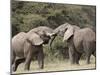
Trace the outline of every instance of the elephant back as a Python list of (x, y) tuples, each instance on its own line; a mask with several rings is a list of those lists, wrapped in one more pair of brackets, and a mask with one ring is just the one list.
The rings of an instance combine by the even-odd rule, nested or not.
[(31, 32), (29, 33), (37, 32), (38, 34), (44, 31), (46, 33), (52, 33), (53, 31), (54, 30), (50, 28), (45, 26), (41, 26), (34, 28), (28, 32)]
[(26, 33), (25, 32), (21, 32), (19, 33), (12, 38), (12, 43), (14, 43), (20, 41), (24, 41), (26, 38)]
[(19, 33), (12, 38), (12, 49), (10, 49), (16, 53), (16, 56), (21, 57), (22, 57), (24, 52), (23, 51), (24, 45), (26, 38), (26, 33), (22, 32)]
[(80, 30), (75, 32), (75, 37), (82, 37), (80, 38), (86, 41), (94, 41), (95, 43), (96, 39), (96, 35), (94, 31), (90, 28), (82, 28), (84, 29), (80, 29)]
[(94, 31), (90, 28), (87, 28), (83, 29), (87, 31), (85, 32), (84, 30), (84, 35), (88, 37), (84, 37), (85, 40), (86, 38), (86, 41), (96, 41), (96, 35)]
[(79, 29), (80, 31), (80, 27), (75, 25), (72, 25), (74, 29), (74, 32), (78, 31)]

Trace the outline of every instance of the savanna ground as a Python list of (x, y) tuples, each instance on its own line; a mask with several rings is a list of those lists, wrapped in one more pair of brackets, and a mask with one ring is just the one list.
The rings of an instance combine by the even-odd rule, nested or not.
[(70, 60), (62, 60), (64, 61), (57, 60), (49, 62), (45, 60), (44, 69), (39, 69), (38, 64), (38, 62), (36, 61), (32, 61), (30, 68), (30, 70), (28, 71), (24, 71), (24, 63), (20, 64), (16, 72), (13, 72), (13, 74), (24, 73), (31, 73), (42, 72), (46, 72), (59, 71), (66, 71), (75, 70), (79, 70), (92, 69), (96, 69), (96, 66), (95, 61), (96, 63), (94, 56), (91, 56), (91, 61), (90, 59), (91, 63), (90, 64), (86, 64), (86, 61), (84, 60), (80, 60), (80, 65), (71, 65), (69, 61)]

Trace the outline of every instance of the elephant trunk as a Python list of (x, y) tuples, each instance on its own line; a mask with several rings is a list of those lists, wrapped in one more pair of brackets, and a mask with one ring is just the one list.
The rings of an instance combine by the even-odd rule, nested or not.
[(49, 42), (49, 49), (52, 50), (52, 44), (54, 40), (57, 35), (53, 35), (55, 36), (52, 36), (50, 41)]

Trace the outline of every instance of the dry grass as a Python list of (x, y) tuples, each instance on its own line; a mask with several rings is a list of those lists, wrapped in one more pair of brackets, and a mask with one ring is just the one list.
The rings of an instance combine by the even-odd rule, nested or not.
[(80, 65), (71, 65), (69, 61), (68, 60), (66, 61), (58, 61), (46, 63), (45, 62), (44, 69), (39, 69), (37, 62), (38, 61), (35, 61), (31, 63), (31, 67), (30, 71), (24, 71), (24, 64), (23, 63), (19, 65), (19, 66), (16, 72), (13, 72), (14, 74), (19, 73), (29, 73), (33, 72), (31, 73), (40, 72), (44, 72), (57, 71), (61, 71), (65, 70), (63, 71), (67, 70), (65, 71), (70, 70), (76, 70), (89, 69), (95, 69), (96, 68), (95, 59), (92, 55), (91, 60), (91, 64), (86, 64), (86, 61), (84, 60), (80, 60)]

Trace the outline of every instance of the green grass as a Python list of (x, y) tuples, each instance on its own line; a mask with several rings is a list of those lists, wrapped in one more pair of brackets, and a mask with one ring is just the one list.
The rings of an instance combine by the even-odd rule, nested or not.
[(30, 70), (28, 71), (24, 71), (24, 63), (20, 64), (16, 72), (13, 72), (14, 74), (19, 73), (29, 73), (33, 72), (31, 73), (40, 72), (45, 72), (56, 71), (60, 71), (67, 70), (65, 71), (70, 70), (76, 70), (89, 69), (95, 69), (96, 68), (95, 59), (92, 55), (91, 60), (91, 64), (86, 64), (86, 61), (84, 60), (80, 60), (80, 65), (71, 65), (69, 61), (69, 60), (62, 61), (58, 60), (49, 62), (47, 61), (45, 61), (44, 68), (45, 69), (39, 69), (37, 61), (32, 61), (30, 68)]

